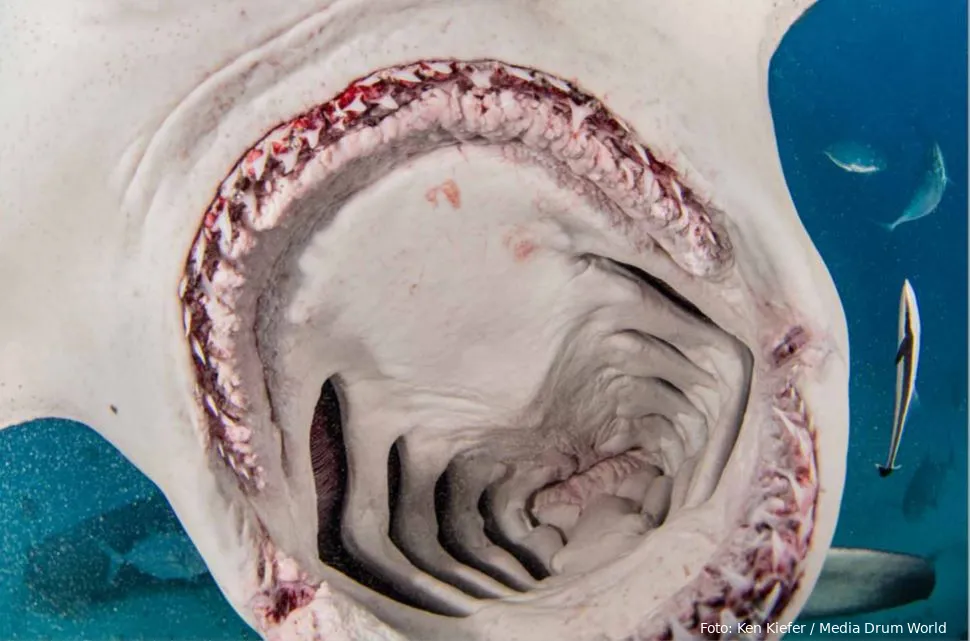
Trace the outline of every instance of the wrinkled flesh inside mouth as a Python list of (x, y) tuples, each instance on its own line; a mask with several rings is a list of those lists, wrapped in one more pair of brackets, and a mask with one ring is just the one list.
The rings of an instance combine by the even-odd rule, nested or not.
[[(204, 216), (180, 285), (186, 339), (195, 365), (200, 418), (215, 466), (230, 472), (252, 504), (292, 496), (303, 528), (313, 532), (324, 575), (391, 625), (425, 638), (511, 638), (477, 622), (500, 620), (512, 630), (517, 613), (577, 607), (594, 613), (549, 638), (587, 638), (592, 628), (661, 639), (706, 623), (763, 622), (777, 616), (796, 588), (810, 541), (818, 482), (810, 417), (784, 367), (804, 345), (803, 331), (795, 327), (778, 346), (744, 345), (705, 316), (704, 305), (727, 304), (714, 294), (733, 264), (733, 250), (719, 211), (704, 203), (617, 118), (571, 84), (536, 71), (495, 62), (434, 61), (381, 71), (355, 82), (338, 97), (272, 131), (240, 160)], [(298, 569), (278, 546), (273, 522), (266, 522), (261, 592), (252, 603), (265, 631), (314, 603), (316, 569)], [(677, 283), (703, 280), (711, 293), (688, 303)], [(760, 371), (755, 358), (767, 349), (768, 361)]]

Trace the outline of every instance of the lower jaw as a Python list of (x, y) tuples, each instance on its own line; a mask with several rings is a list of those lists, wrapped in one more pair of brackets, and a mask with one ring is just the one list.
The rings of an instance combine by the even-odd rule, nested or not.
[[(481, 601), (479, 609), (465, 617), (446, 617), (405, 606), (366, 588), (320, 563), (304, 569), (274, 547), (270, 533), (263, 538), (264, 586), (251, 602), (259, 629), (270, 639), (330, 639), (311, 630), (349, 630), (347, 639), (398, 638), (450, 641), (457, 638), (479, 641), (527, 640), (532, 641), (583, 641), (594, 638), (667, 639), (707, 637), (714, 626), (763, 625), (778, 620), (799, 586), (810, 549), (818, 490), (814, 425), (797, 389), (788, 381), (774, 381), (773, 392), (751, 407), (735, 453), (724, 472), (733, 482), (721, 483), (706, 503), (679, 511), (629, 553), (579, 577), (553, 577), (517, 597)], [(737, 478), (748, 470), (749, 482)]]

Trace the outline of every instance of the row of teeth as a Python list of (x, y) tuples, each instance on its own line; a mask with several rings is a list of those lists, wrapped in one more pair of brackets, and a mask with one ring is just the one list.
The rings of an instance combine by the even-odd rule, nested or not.
[(257, 577), (260, 583), (250, 605), (261, 629), (267, 631), (281, 622), (294, 610), (304, 607), (312, 601), (317, 591), (326, 586), (317, 587), (312, 584), (295, 560), (278, 550), (264, 532), (263, 542), (261, 546)]
[(263, 542), (260, 546), (257, 577), (259, 584), (248, 605), (253, 613), (257, 627), (269, 641), (333, 641), (357, 639), (380, 639), (384, 641), (407, 641), (403, 637), (384, 625), (375, 617), (364, 611), (351, 611), (338, 594), (334, 593), (326, 582), (313, 583), (295, 560), (276, 548), (263, 529), (262, 534)]
[(234, 357), (234, 348), (242, 339), (243, 327), (236, 308), (246, 286), (246, 258), (260, 242), (259, 233), (279, 228), (287, 212), (286, 202), (300, 186), (299, 176), (311, 166), (326, 177), (334, 175), (352, 161), (395, 141), (408, 141), (417, 132), (432, 140), (483, 140), (489, 143), (510, 143), (546, 153), (589, 182), (627, 215), (627, 222), (640, 234), (667, 232), (659, 239), (674, 260), (696, 275), (708, 276), (723, 271), (731, 261), (731, 248), (725, 236), (716, 232), (708, 213), (690, 191), (673, 179), (675, 173), (634, 140), (630, 128), (609, 114), (601, 104), (564, 81), (544, 73), (495, 62), (436, 61), (383, 70), (356, 82), (333, 100), (275, 129), (245, 155), (222, 185), (206, 214), (193, 246), (179, 290), (186, 336), (198, 373), (197, 394), (209, 429), (206, 438), (244, 481), (261, 489), (264, 477), (250, 442), (252, 431), (242, 423), (250, 410)]
[(752, 494), (755, 498), (750, 511), (740, 528), (741, 544), (737, 550), (719, 556), (706, 567), (702, 599), (696, 593), (677, 595), (688, 598), (684, 617), (668, 619), (662, 639), (702, 639), (701, 624), (720, 624), (731, 630), (739, 630), (738, 623), (757, 624), (751, 628), (763, 630), (756, 637), (764, 638), (765, 623), (775, 619), (793, 593), (801, 576), (801, 561), (807, 555), (814, 524), (814, 512), (818, 489), (814, 426), (803, 401), (795, 387), (789, 383), (776, 398), (772, 411), (779, 427), (778, 439), (770, 439), (759, 463), (760, 469), (767, 470), (759, 477), (761, 490)]

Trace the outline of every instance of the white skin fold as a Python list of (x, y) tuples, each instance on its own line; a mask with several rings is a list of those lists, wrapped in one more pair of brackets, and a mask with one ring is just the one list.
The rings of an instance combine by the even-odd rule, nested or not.
[[(823, 261), (804, 230), (783, 181), (767, 96), (767, 66), (782, 36), (812, 0), (618, 0), (606, 6), (579, 0), (9, 1), (0, 13), (0, 428), (44, 416), (71, 417), (97, 430), (162, 489), (228, 600), (267, 639), (540, 639), (663, 638), (696, 632), (689, 613), (720, 611), (696, 597), (711, 586), (705, 570), (732, 553), (720, 533), (779, 507), (766, 501), (759, 512), (756, 469), (785, 468), (768, 454), (776, 439), (813, 469), (792, 477), (791, 501), (806, 526), (783, 543), (768, 536), (759, 545), (799, 580), (760, 597), (752, 621), (793, 621), (808, 598), (830, 544), (843, 487), (848, 432), (848, 338), (842, 306)], [(293, 221), (317, 211), (323, 222), (294, 225), (293, 241), (259, 240), (252, 261), (294, 251), (260, 282), (288, 293), (243, 300), (207, 344), (239, 351), (226, 359), (251, 410), (245, 436), (224, 443), (213, 438), (185, 328), (184, 282), (204, 218), (227, 175), (273, 129), (335, 98), (356, 80), (418, 61), (481, 61), (479, 69), (516, 65), (548, 74), (601, 104), (670, 170), (729, 240), (730, 260), (706, 259), (647, 222), (605, 217), (603, 202), (584, 197), (515, 141), (481, 146), (475, 140), (382, 165), (365, 159), (345, 175), (371, 177), (366, 189), (314, 191), (342, 154), (373, 153), (366, 140), (349, 143), (278, 189)], [(559, 561), (598, 560), (585, 579), (562, 576), (520, 594), (465, 568), (448, 567), (488, 588), (498, 600), (479, 600), (416, 571), (387, 541), (386, 450), (399, 438), (405, 485), (420, 497), (454, 460), (481, 477), (503, 473), (486, 460), (460, 457), (474, 445), (517, 471), (488, 490), (500, 525), (513, 532), (528, 489), (569, 479), (571, 491), (639, 494), (663, 474), (664, 494), (646, 502), (623, 498), (596, 508), (604, 514), (650, 514), (648, 547), (638, 520), (618, 518), (612, 531), (589, 529)], [(399, 570), (466, 616), (448, 617), (398, 605), (322, 563), (317, 552), (317, 507), (308, 446), (313, 410), (327, 377), (342, 379), (352, 509), (343, 516), (350, 542), (390, 575)], [(627, 264), (668, 284), (710, 319), (710, 324), (680, 316), (662, 295), (614, 266)], [(523, 540), (548, 562), (562, 545), (553, 530), (524, 525)], [(255, 460), (242, 477), (217, 448), (245, 441)], [(409, 503), (399, 537), (429, 524), (434, 506)], [(602, 535), (629, 555), (612, 562), (582, 553)], [(618, 471), (601, 467), (585, 475), (600, 460), (638, 447), (636, 462)], [(593, 448), (561, 425), (608, 425)], [(740, 604), (743, 585), (727, 572), (709, 574)], [(717, 407), (745, 413), (739, 428), (722, 432)], [(626, 377), (598, 388), (594, 372), (621, 370)], [(239, 328), (256, 328), (260, 347), (248, 352)], [(665, 341), (631, 342), (625, 330), (644, 330)], [(605, 256), (578, 273), (576, 257)], [(487, 126), (470, 115), (456, 127)]]

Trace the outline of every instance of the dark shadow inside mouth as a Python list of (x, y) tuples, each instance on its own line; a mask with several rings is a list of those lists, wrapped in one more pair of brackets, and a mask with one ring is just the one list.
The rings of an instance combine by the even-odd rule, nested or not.
[(315, 410), (311, 426), (310, 445), (313, 470), (316, 489), (318, 520), (318, 548), (321, 558), (331, 559), (339, 555), (339, 512), (346, 486), (347, 464), (343, 441), (341, 407), (334, 382), (328, 379), (323, 385)]
[(533, 578), (540, 580), (550, 577), (550, 573), (538, 558), (529, 550), (523, 546), (517, 544), (506, 536), (496, 521), (494, 515), (495, 511), (488, 493), (483, 493), (478, 503), (478, 509), (484, 521), (484, 533), (493, 543), (505, 549), (517, 559), (522, 566)]
[[(340, 398), (340, 382), (338, 377), (333, 377), (324, 383), (315, 409), (310, 432), (310, 449), (317, 497), (318, 525), (317, 545), (320, 560), (328, 566), (346, 575), (361, 585), (386, 595), (395, 600), (414, 607), (425, 607), (423, 603), (411, 599), (362, 565), (348, 553), (341, 542), (342, 508), (347, 486), (348, 465), (343, 437), (344, 410)], [(392, 507), (399, 480), (399, 462), (393, 448), (388, 463), (389, 493)]]
[(620, 271), (628, 273), (635, 279), (652, 287), (670, 301), (697, 319), (709, 324), (714, 325), (713, 321), (693, 303), (665, 281), (652, 275), (640, 268), (626, 263), (603, 257), (603, 260), (617, 267)]
[[(518, 584), (513, 576), (503, 574), (500, 570), (480, 561), (475, 555), (470, 553), (462, 543), (459, 534), (445, 518), (449, 504), (452, 499), (452, 483), (447, 473), (440, 476), (435, 486), (435, 512), (440, 522), (438, 540), (444, 550), (460, 563), (469, 566), (490, 577), (518, 591), (526, 591), (527, 587)], [(463, 589), (471, 594), (484, 598), (485, 594), (479, 594), (473, 585)], [(480, 504), (484, 500), (484, 495), (479, 503), (479, 513), (483, 513), (484, 506)], [(490, 536), (486, 530), (485, 535)]]

